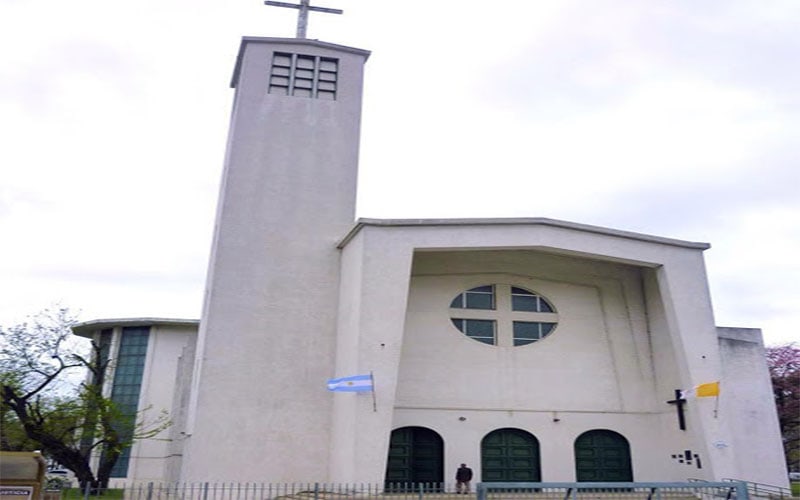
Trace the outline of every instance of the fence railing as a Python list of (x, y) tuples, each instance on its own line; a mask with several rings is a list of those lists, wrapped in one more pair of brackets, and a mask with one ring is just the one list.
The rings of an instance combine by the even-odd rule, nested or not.
[(683, 499), (702, 500), (749, 500), (747, 488), (744, 482), (625, 482), (529, 483), (480, 483), (477, 487), (477, 500), (575, 500), (579, 499), (592, 500), (677, 500)]
[[(329, 484), (323, 483), (297, 483), (287, 484), (265, 483), (152, 483), (118, 484), (108, 489), (70, 488), (60, 491), (60, 500), (427, 500), (460, 499), (454, 483)], [(477, 500), (727, 500), (749, 500), (748, 489), (745, 482), (698, 482), (685, 483), (593, 482), (569, 483), (478, 483), (469, 495)]]
[[(781, 487), (762, 483), (752, 482), (747, 482), (747, 489), (751, 496), (760, 498), (783, 499), (787, 499), (792, 497), (791, 489)], [(742, 482), (739, 479), (723, 478), (723, 482)]]
[(98, 496), (104, 500), (364, 500), (384, 498), (394, 500), (420, 500), (432, 495), (443, 496), (456, 494), (456, 484), (440, 483), (332, 484), (324, 483), (226, 483), (222, 482), (186, 483), (149, 483), (141, 482), (130, 484), (118, 482), (105, 489), (87, 487), (83, 488), (68, 488), (61, 491), (60, 500), (95, 500)]

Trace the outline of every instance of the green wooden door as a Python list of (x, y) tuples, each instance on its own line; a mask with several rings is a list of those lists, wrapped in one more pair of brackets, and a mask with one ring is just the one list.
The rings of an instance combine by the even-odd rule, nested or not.
[(589, 482), (593, 481), (606, 482), (628, 482), (633, 481), (630, 450), (628, 442), (624, 436), (609, 430), (591, 430), (578, 437), (575, 442), (576, 477), (578, 481)]
[(419, 483), (440, 484), (444, 482), (443, 447), (443, 440), (435, 431), (421, 427), (405, 427), (393, 431), (390, 440), (386, 474), (386, 485), (395, 489), (399, 487), (403, 488), (407, 485)]
[(499, 482), (516, 481), (537, 482), (541, 480), (539, 443), (535, 436), (523, 430), (510, 428), (494, 430), (485, 436), (481, 445), (482, 482)]

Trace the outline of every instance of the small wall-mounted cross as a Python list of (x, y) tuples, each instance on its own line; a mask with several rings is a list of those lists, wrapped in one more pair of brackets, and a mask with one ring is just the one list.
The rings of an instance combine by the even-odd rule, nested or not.
[(682, 396), (680, 389), (675, 389), (675, 399), (666, 402), (669, 404), (673, 404), (676, 405), (677, 416), (678, 418), (678, 425), (680, 430), (686, 430), (686, 427), (684, 411), (684, 405), (686, 404), (686, 400)]
[(309, 11), (320, 12), (335, 14), (342, 14), (344, 10), (312, 6), (310, 4), (310, 0), (301, 0), (299, 5), (280, 1), (264, 0), (265, 5), (298, 9), (299, 11), (297, 25), (296, 38), (306, 38), (306, 34), (308, 22), (308, 15)]

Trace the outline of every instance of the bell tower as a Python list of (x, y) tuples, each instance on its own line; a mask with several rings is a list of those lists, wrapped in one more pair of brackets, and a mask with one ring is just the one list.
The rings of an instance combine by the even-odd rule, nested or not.
[(232, 81), (235, 92), (223, 175), (221, 185), (188, 413), (181, 481), (215, 480), (288, 482), (326, 479), (328, 475), (327, 448), (330, 438), (332, 398), (324, 383), (334, 372), (340, 255), (336, 244), (354, 224), (363, 73), (369, 51), (305, 39), (245, 37), (242, 41)]

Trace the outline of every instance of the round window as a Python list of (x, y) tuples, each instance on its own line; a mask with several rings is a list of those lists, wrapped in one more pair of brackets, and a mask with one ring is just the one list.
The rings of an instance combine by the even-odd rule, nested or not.
[(555, 308), (548, 300), (536, 293), (521, 287), (501, 284), (476, 286), (459, 294), (450, 302), (451, 320), (454, 326), (469, 338), (489, 345), (506, 346), (521, 346), (535, 342), (549, 335), (556, 327), (558, 318)]

